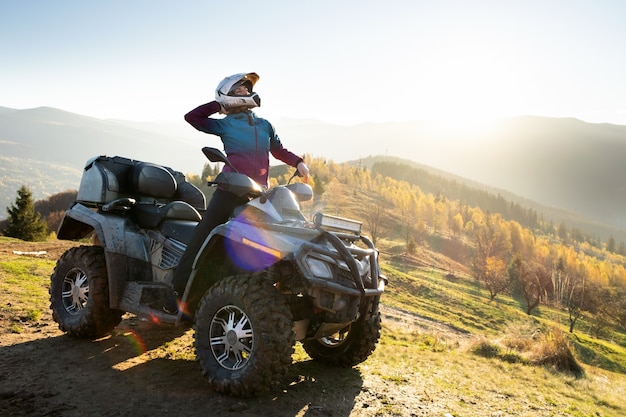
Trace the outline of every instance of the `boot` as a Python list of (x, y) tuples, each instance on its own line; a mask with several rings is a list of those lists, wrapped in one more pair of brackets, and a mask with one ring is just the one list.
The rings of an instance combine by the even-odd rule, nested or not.
[(169, 297), (166, 300), (163, 306), (163, 311), (169, 314), (176, 315), (178, 314), (179, 308), (179, 299), (177, 291), (173, 291)]

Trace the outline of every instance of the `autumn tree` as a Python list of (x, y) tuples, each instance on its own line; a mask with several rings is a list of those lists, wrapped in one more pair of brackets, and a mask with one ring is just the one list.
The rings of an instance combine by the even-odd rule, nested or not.
[(573, 275), (567, 272), (563, 257), (559, 257), (554, 267), (551, 275), (552, 281), (552, 295), (556, 306), (560, 307), (567, 304), (567, 301), (571, 293), (571, 289), (573, 285), (572, 281)]
[(76, 201), (77, 194), (77, 190), (69, 190), (52, 195), (46, 199), (40, 200), (35, 202), (35, 210), (44, 218), (51, 214), (59, 211), (64, 212)]
[(49, 214), (45, 217), (45, 221), (47, 226), (48, 231), (55, 231), (55, 234), (58, 229), (65, 216), (65, 212), (63, 211), (56, 211)]
[(18, 195), (14, 204), (7, 208), (9, 217), (8, 218), (7, 226), (4, 230), (5, 236), (13, 237), (27, 241), (40, 241), (45, 239), (47, 235), (47, 226), (40, 214), (35, 209), (32, 193), (26, 186), (22, 185), (18, 191)]
[(405, 247), (409, 253), (409, 246), (416, 244), (413, 238), (413, 234), (417, 220), (417, 215), (418, 197), (412, 193), (407, 193), (402, 195), (401, 195), (397, 205), (400, 217), (405, 229)]
[(531, 275), (527, 264), (518, 253), (513, 259), (508, 269), (508, 273), (511, 284), (511, 289), (514, 295), (519, 296), (523, 296), (526, 301), (526, 311), (529, 316), (533, 310), (538, 304), (538, 300), (536, 301), (532, 298), (529, 300), (527, 296), (528, 292), (527, 289), (529, 289), (526, 285)]
[(625, 329), (626, 329), (626, 289), (620, 288), (616, 288), (615, 291), (614, 302), (615, 306), (614, 311), (614, 319), (618, 325)]
[(365, 207), (365, 220), (368, 227), (370, 231), (373, 244), (376, 245), (379, 237), (383, 219), (385, 214), (388, 203), (382, 198), (376, 198), (373, 202), (367, 203)]
[(585, 275), (578, 277), (572, 281), (568, 294), (566, 302), (570, 323), (569, 332), (573, 333), (576, 322), (584, 315), (585, 302), (586, 288)]
[(615, 288), (609, 288), (590, 283), (587, 288), (586, 296), (588, 301), (586, 306), (592, 314), (591, 323), (591, 330), (596, 338), (600, 337), (602, 332), (611, 326), (611, 324), (616, 323), (619, 316), (619, 305)]
[(493, 301), (498, 294), (504, 291), (508, 288), (508, 275), (505, 261), (500, 258), (493, 256), (491, 256), (486, 259), (483, 280), (485, 286), (488, 290), (490, 294), (490, 300)]
[(49, 231), (56, 231), (64, 218), (65, 212), (76, 200), (77, 194), (77, 190), (68, 190), (52, 195), (46, 199), (40, 200), (35, 202), (35, 211), (37, 211), (45, 221)]
[(509, 277), (517, 293), (523, 297), (526, 302), (526, 314), (531, 316), (532, 310), (538, 307), (545, 294), (545, 282), (550, 280), (550, 273), (542, 264), (531, 264), (523, 259), (518, 254), (513, 260), (509, 268)]
[(510, 251), (510, 240), (502, 228), (499, 216), (486, 215), (483, 224), (478, 225), (478, 222), (475, 222), (474, 240), (475, 246), (474, 258), (472, 264), (474, 275), (478, 282), (484, 282), (486, 278), (489, 258), (497, 258), (502, 260), (506, 259)]
[(464, 225), (463, 221), (463, 217), (460, 212), (449, 218), (448, 226), (450, 230), (453, 235), (454, 236), (458, 238), (459, 237)]

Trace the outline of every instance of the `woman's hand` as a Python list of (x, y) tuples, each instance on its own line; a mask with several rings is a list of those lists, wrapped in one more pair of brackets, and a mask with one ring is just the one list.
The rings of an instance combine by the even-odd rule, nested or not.
[(305, 163), (301, 161), (301, 162), (298, 163), (297, 168), (298, 173), (304, 183), (307, 183), (308, 181), (309, 172), (308, 168)]

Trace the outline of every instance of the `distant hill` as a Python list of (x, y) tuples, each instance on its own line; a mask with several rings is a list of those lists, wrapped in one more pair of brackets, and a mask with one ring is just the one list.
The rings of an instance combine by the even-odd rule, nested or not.
[(484, 211), (502, 214), (505, 219), (517, 221), (523, 226), (533, 230), (537, 227), (539, 221), (549, 223), (558, 228), (562, 222), (570, 232), (575, 229), (584, 233), (587, 237), (605, 242), (611, 237), (620, 242), (626, 242), (626, 229), (596, 221), (578, 213), (542, 204), (507, 191), (469, 180), (465, 178), (418, 163), (395, 157), (373, 156), (348, 163), (355, 165), (361, 165), (385, 176), (404, 181), (418, 186), (422, 192), (436, 196), (441, 195), (450, 200), (458, 200), (463, 204), (480, 207)]
[(311, 153), (337, 161), (358, 159), (378, 155), (393, 156), (423, 164), (476, 182), (507, 191), (542, 204), (578, 213), (595, 221), (626, 229), (626, 126), (586, 123), (579, 120), (526, 116), (502, 120), (479, 132), (469, 133), (446, 131), (425, 122), (373, 123), (347, 127), (323, 125), (315, 121), (286, 123), (279, 130), (292, 140), (310, 144)]
[(92, 118), (47, 107), (33, 109), (15, 110), (0, 107), (0, 154), (7, 157), (65, 164), (80, 168), (89, 157), (101, 155), (119, 155), (134, 159), (143, 159), (162, 164), (178, 164), (180, 170), (192, 164), (193, 172), (201, 169), (204, 159), (200, 151), (202, 144), (199, 140), (194, 141), (191, 134), (200, 134), (189, 126), (186, 137), (166, 126)]
[(85, 162), (92, 157), (100, 155), (116, 155), (163, 164), (185, 173), (200, 173), (206, 160), (200, 149), (207, 144), (199, 140), (201, 133), (188, 126), (181, 126), (180, 131), (171, 126), (98, 119), (67, 112), (49, 107), (21, 110), (0, 107), (0, 218), (6, 217), (6, 207), (14, 201), (18, 189), (23, 184), (30, 188), (35, 199), (45, 198), (56, 193), (78, 187)]
[[(595, 222), (606, 224), (621, 230), (626, 228), (626, 165), (622, 162), (626, 155), (626, 126), (587, 123), (574, 119), (559, 119), (527, 116), (503, 120), (487, 129), (469, 134), (438, 129), (428, 122), (369, 123), (352, 126), (338, 126), (314, 120), (274, 120), (275, 127), (285, 146), (295, 152), (342, 162), (380, 155), (393, 156), (434, 168), (459, 177), (509, 192), (542, 205), (566, 210)], [(200, 151), (202, 146), (221, 146), (218, 138), (195, 131), (183, 121), (171, 125), (99, 119), (47, 107), (21, 110), (0, 107), (0, 216), (7, 216), (4, 208), (14, 200), (17, 189), (22, 184), (30, 186), (36, 199), (78, 186), (82, 169), (87, 159), (101, 154), (116, 155), (163, 164), (183, 172), (200, 174), (205, 160)]]

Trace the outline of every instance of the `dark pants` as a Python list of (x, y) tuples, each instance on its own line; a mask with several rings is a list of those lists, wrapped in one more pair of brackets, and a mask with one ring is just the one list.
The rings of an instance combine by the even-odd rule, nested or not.
[(178, 293), (179, 297), (182, 297), (189, 277), (191, 273), (193, 262), (197, 253), (200, 249), (206, 238), (215, 227), (226, 222), (236, 207), (246, 202), (232, 194), (218, 188), (214, 193), (200, 223), (195, 228), (192, 237), (185, 250), (175, 271), (172, 283), (174, 291)]

